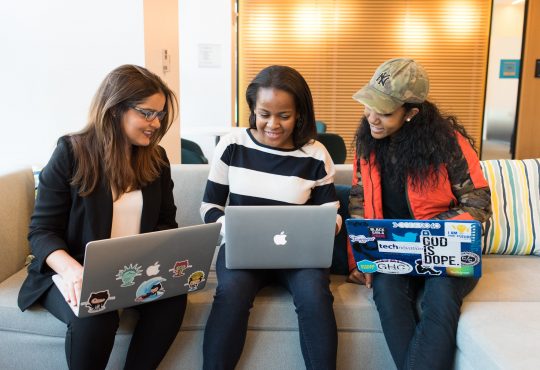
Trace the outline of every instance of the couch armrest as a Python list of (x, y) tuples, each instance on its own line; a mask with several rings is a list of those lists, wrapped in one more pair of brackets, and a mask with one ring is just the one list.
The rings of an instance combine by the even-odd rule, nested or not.
[(0, 282), (21, 269), (30, 250), (27, 238), (30, 217), (33, 210), (35, 197), (35, 187), (33, 174), (30, 168), (24, 169), (0, 175), (0, 223), (1, 227), (0, 238)]

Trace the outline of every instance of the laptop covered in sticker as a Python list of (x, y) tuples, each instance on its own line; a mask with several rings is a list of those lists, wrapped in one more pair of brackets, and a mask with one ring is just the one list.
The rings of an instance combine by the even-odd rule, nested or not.
[(331, 267), (337, 210), (334, 206), (304, 205), (262, 206), (229, 206), (225, 208), (225, 253), (226, 267), (232, 269), (273, 269), (296, 268), (326, 268)]
[(479, 221), (450, 220), (346, 219), (346, 226), (356, 265), (361, 272), (370, 273), (377, 272), (381, 273), (425, 276), (481, 277), (481, 256), (482, 252), (481, 241), (482, 227)]
[[(77, 317), (84, 317), (154, 301), (204, 289), (222, 225), (216, 224), (206, 224), (166, 230), (108, 239), (92, 241), (87, 244), (85, 254), (80, 302), (75, 306), (70, 305)], [(54, 275), (53, 280), (65, 297), (65, 286), (60, 275)]]

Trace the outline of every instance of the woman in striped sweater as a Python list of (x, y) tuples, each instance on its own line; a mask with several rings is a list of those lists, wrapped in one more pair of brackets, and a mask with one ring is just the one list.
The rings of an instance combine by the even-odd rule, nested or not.
[[(230, 205), (302, 205), (306, 204), (339, 207), (333, 183), (334, 165), (325, 147), (314, 139), (316, 135), (315, 118), (311, 93), (305, 80), (296, 70), (285, 66), (270, 66), (260, 72), (247, 88), (246, 97), (250, 109), (249, 128), (236, 131), (222, 138), (216, 148), (201, 208), (201, 214), (205, 222), (224, 222), (224, 208), (228, 199)], [(256, 295), (261, 288), (270, 283), (276, 283), (283, 286), (292, 294), (298, 315), (301, 347), (307, 369), (334, 369), (336, 365), (337, 340), (336, 325), (332, 306), (333, 297), (329, 289), (329, 269), (296, 269), (262, 270), (229, 269), (225, 268), (225, 254), (223, 245), (219, 252), (216, 264), (218, 284), (211, 312), (206, 326), (203, 349), (204, 369), (233, 369), (239, 360), (245, 340), (249, 313)], [(341, 226), (341, 220), (338, 215), (336, 222), (336, 232)]]

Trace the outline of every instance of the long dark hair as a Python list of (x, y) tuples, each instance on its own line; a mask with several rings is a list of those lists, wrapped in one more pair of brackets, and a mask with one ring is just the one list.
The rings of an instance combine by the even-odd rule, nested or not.
[(384, 176), (390, 176), (390, 181), (396, 182), (402, 187), (409, 178), (413, 187), (420, 189), (436, 184), (439, 176), (428, 176), (432, 173), (439, 175), (440, 167), (462, 156), (456, 136), (456, 131), (467, 139), (474, 148), (474, 141), (467, 133), (464, 127), (460, 124), (455, 116), (443, 116), (436, 105), (426, 100), (422, 103), (406, 103), (402, 106), (407, 112), (414, 108), (420, 110), (410, 121), (405, 123), (393, 136), (380, 139), (374, 139), (371, 134), (367, 117), (363, 117), (356, 133), (355, 140), (358, 157), (368, 160), (373, 152), (377, 167), (385, 169), (389, 168), (393, 170), (384, 172)]
[[(70, 136), (77, 164), (71, 184), (79, 186), (79, 195), (86, 196), (93, 192), (99, 181), (105, 180), (112, 188), (117, 198), (129, 189), (133, 190), (141, 188), (159, 176), (160, 166), (166, 164), (158, 144), (170, 127), (175, 117), (177, 108), (177, 101), (174, 92), (168, 88), (161, 78), (143, 67), (132, 65), (123, 65), (110, 72), (102, 82), (93, 99), (90, 110), (87, 124), (81, 131)], [(160, 93), (164, 95), (166, 101), (165, 108), (166, 114), (160, 122), (161, 126), (152, 137), (149, 146), (132, 146), (131, 159), (126, 156), (125, 149), (129, 142), (122, 128), (122, 117), (129, 108), (142, 102), (156, 93)]]
[(298, 115), (292, 136), (294, 148), (296, 149), (300, 148), (310, 141), (316, 138), (316, 126), (312, 95), (309, 86), (301, 74), (293, 68), (286, 66), (274, 65), (265, 68), (258, 73), (248, 86), (246, 92), (246, 99), (250, 110), (249, 123), (251, 129), (256, 129), (256, 116), (254, 111), (256, 105), (257, 95), (260, 88), (273, 88), (285, 91), (293, 95), (295, 102), (295, 107)]

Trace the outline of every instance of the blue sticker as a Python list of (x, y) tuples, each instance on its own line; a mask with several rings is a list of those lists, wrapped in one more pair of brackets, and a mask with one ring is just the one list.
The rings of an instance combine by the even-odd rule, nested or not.
[(135, 302), (141, 302), (152, 301), (160, 297), (164, 294), (165, 290), (162, 283), (165, 279), (161, 277), (154, 277), (150, 279), (145, 281), (137, 288)]
[(366, 273), (373, 273), (377, 271), (377, 266), (374, 262), (364, 259), (364, 260), (357, 262), (357, 266), (360, 271)]
[(416, 240), (417, 234), (413, 232), (407, 232), (403, 235), (400, 235), (393, 233), (392, 232), (392, 236), (395, 241), (412, 242), (416, 242)]

